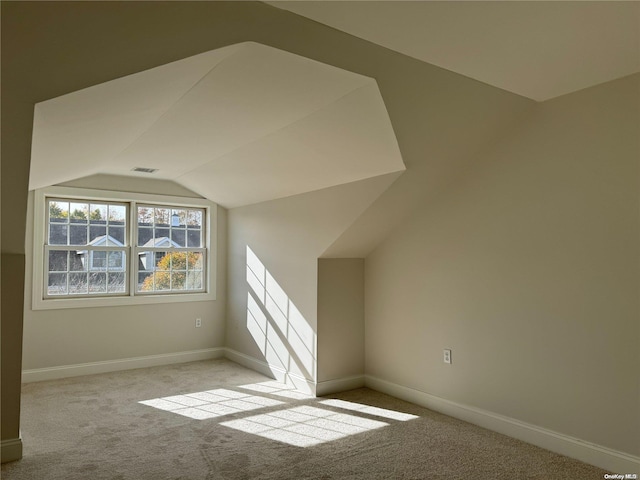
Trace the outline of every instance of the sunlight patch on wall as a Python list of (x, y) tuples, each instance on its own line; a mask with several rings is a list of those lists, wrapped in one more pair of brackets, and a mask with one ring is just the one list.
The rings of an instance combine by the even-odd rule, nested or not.
[(246, 249), (247, 261), (247, 272), (246, 277), (250, 290), (247, 295), (247, 327), (268, 364), (273, 366), (280, 367), (287, 372), (311, 380), (315, 378), (316, 362), (316, 349), (315, 332), (285, 292), (248, 245)]

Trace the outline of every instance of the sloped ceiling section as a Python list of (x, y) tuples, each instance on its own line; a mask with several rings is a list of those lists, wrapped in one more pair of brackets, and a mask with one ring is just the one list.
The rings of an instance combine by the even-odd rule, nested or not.
[(39, 103), (35, 107), (30, 184), (31, 190), (95, 174), (142, 175), (131, 171), (135, 167), (159, 169), (151, 177), (172, 180), (228, 208), (236, 207), (302, 193), (404, 170), (404, 166), (392, 128), (375, 80), (257, 43), (242, 43), (215, 50)]
[(420, 60), (535, 100), (542, 101), (628, 75), (640, 71), (640, 2), (636, 1), (272, 1), (267, 3), (303, 16), (361, 38)]

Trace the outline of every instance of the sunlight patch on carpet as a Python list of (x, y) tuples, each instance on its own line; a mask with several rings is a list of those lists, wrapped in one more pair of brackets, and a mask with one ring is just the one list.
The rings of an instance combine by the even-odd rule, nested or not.
[(308, 447), (388, 426), (388, 423), (310, 406), (302, 406), (292, 408), (220, 423), (220, 425), (299, 447)]
[(418, 418), (418, 416), (406, 413), (361, 404), (337, 399), (321, 400), (319, 403), (325, 405), (358, 412), (374, 416), (382, 417), (393, 420), (402, 421), (406, 421)]
[(138, 403), (191, 418), (201, 420), (239, 413), (282, 404), (284, 402), (260, 396), (252, 395), (227, 389), (216, 389), (207, 391), (165, 397), (142, 401)]
[(275, 381), (268, 381), (253, 384), (243, 385), (238, 388), (240, 388), (262, 393), (265, 393), (286, 398), (300, 400), (314, 398), (313, 395), (306, 394), (296, 390), (294, 386), (289, 385)]

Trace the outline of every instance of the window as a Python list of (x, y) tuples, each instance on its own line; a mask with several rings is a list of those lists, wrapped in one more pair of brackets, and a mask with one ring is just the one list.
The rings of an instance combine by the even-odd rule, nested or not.
[(34, 203), (34, 269), (33, 308), (65, 308), (175, 301), (213, 300), (213, 275), (211, 275), (210, 242), (212, 219), (215, 205), (205, 200), (56, 187), (36, 192)]
[(46, 198), (47, 215), (46, 226), (47, 234), (44, 249), (46, 272), (46, 286), (45, 297), (95, 295), (121, 295), (127, 293), (126, 270), (126, 254), (127, 204), (75, 200), (55, 198)]
[(137, 205), (137, 229), (135, 254), (138, 259), (137, 286), (137, 293), (175, 292), (180, 291), (202, 291), (204, 287), (203, 274), (206, 252), (203, 246), (203, 230), (204, 210), (193, 208), (178, 208), (167, 206)]

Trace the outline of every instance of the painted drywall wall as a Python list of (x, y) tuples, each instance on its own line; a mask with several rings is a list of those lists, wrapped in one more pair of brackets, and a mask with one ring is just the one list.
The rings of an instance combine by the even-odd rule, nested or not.
[[(33, 195), (29, 197), (27, 229), (27, 256), (25, 282), (23, 369), (29, 370), (114, 360), (224, 347), (226, 306), (226, 210), (217, 206), (216, 244), (216, 300), (212, 301), (91, 308), (82, 308), (47, 310), (31, 310), (32, 269)], [(100, 190), (115, 190), (198, 198), (196, 194), (170, 181), (102, 175), (97, 175), (63, 184), (67, 186)], [(202, 318), (202, 327), (195, 328), (195, 318)]]
[(317, 296), (318, 346), (318, 382), (323, 382), (347, 378), (364, 374), (364, 259), (349, 259), (345, 258), (333, 259), (319, 258), (318, 263), (318, 292)]
[(316, 383), (317, 351), (317, 273), (318, 257), (397, 177), (396, 173), (245, 207), (228, 210), (228, 317), (226, 346), (238, 352), (271, 365), (311, 384)]
[[(636, 75), (539, 104), (532, 116), (512, 134), (479, 158), (475, 167), (408, 220), (365, 260), (366, 301), (365, 346), (367, 374), (446, 399), (479, 408), (633, 455), (640, 453), (639, 329), (638, 280), (639, 248), (638, 141), (640, 76)], [(453, 364), (443, 364), (443, 348), (452, 348)]]

